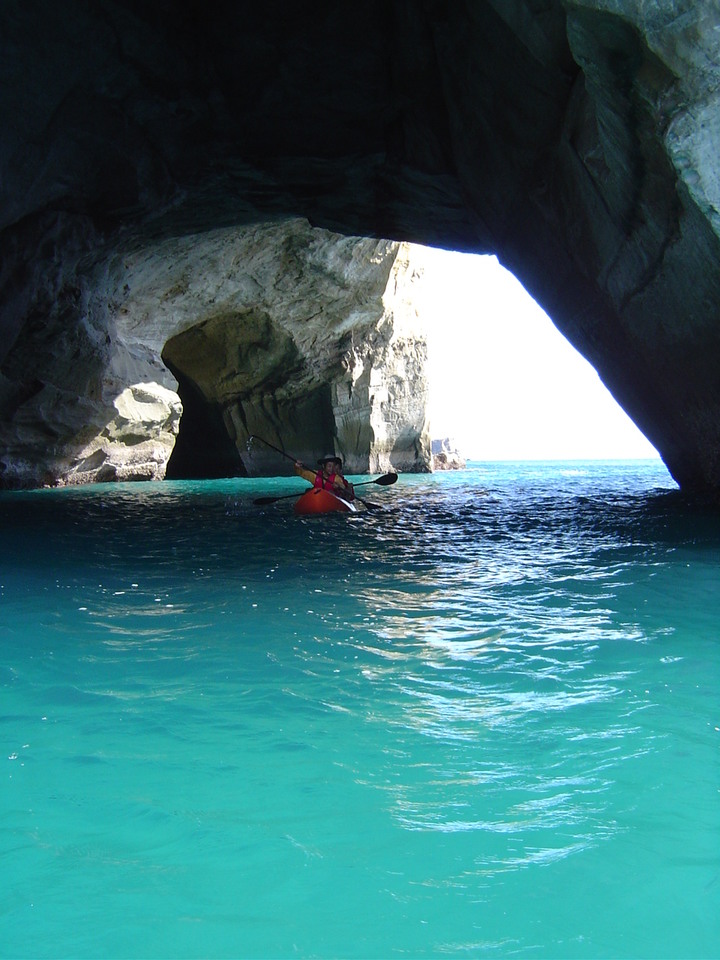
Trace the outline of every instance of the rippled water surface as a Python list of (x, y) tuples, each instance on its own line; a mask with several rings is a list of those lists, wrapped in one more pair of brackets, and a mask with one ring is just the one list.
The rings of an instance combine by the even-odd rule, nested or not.
[(0, 736), (0, 957), (717, 957), (720, 953), (720, 515), (683, 498), (659, 462), (626, 464), (487, 464), (454, 474), (401, 478), (394, 487), (365, 486), (362, 495), (380, 508), (353, 516), (295, 518), (290, 499), (259, 508), (252, 499), (296, 490), (297, 479), (124, 485), (0, 495)]

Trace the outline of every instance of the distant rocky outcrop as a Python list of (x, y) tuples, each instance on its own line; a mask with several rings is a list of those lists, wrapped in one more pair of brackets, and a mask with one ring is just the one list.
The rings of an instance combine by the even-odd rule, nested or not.
[[(184, 406), (174, 467), (179, 473), (247, 468), (240, 440), (245, 429), (271, 429), (286, 442), (310, 451), (320, 435), (346, 452), (362, 451), (354, 468), (430, 464), (419, 415), (421, 342), (395, 333), (394, 309), (378, 308), (378, 276), (396, 284), (387, 242), (416, 242), (498, 256), (592, 365), (686, 490), (720, 493), (720, 10), (707, 0), (659, 3), (628, 0), (521, 0), (438, 3), (433, 0), (370, 0), (365, 3), (160, 2), (10, 0), (0, 10), (0, 484), (103, 476), (125, 474), (115, 401), (127, 390), (173, 389), (174, 379), (160, 361), (161, 352), (177, 372)], [(290, 311), (306, 333), (274, 314), (264, 281), (279, 258), (272, 226), (297, 220), (356, 240), (359, 260), (379, 244), (378, 272), (366, 301), (363, 281), (341, 282), (350, 247), (303, 261), (309, 271), (328, 275), (326, 291)], [(157, 476), (175, 428), (174, 414), (146, 401), (159, 417), (135, 447), (128, 469), (132, 476)], [(310, 289), (291, 234), (277, 303), (290, 307), (295, 280), (303, 297)], [(234, 327), (243, 332), (243, 370), (257, 362), (257, 377), (233, 382), (227, 357), (210, 359), (202, 348), (230, 352)], [(250, 274), (224, 259), (229, 237), (245, 232), (256, 239)], [(186, 287), (180, 264), (194, 264)], [(247, 299), (257, 272), (257, 304)], [(197, 379), (186, 364), (198, 352)], [(229, 379), (208, 387), (208, 373)]]
[(458, 470), (466, 468), (466, 461), (457, 448), (456, 441), (451, 438), (445, 438), (441, 439), (433, 439), (431, 442), (433, 469), (437, 471), (448, 470)]

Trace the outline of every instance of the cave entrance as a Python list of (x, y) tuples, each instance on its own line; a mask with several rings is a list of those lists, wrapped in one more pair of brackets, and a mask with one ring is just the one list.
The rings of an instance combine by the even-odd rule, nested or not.
[(208, 403), (190, 379), (173, 371), (178, 381), (178, 392), (183, 408), (177, 438), (166, 468), (165, 479), (218, 479), (248, 475), (239, 454), (226, 429), (221, 410), (216, 405)]
[[(269, 448), (253, 446), (251, 458), (248, 452), (247, 436), (256, 434), (292, 451), (292, 455), (310, 463), (319, 450), (325, 451), (333, 447), (333, 417), (330, 385), (322, 383), (305, 390), (299, 397), (288, 393), (287, 380), (300, 363), (297, 347), (291, 336), (280, 330), (265, 311), (253, 308), (222, 311), (170, 338), (162, 350), (162, 360), (178, 382), (178, 392), (183, 408), (178, 435), (166, 469), (166, 479), (217, 479), (249, 475), (248, 464), (254, 475), (281, 475), (294, 473), (290, 456), (281, 458)], [(282, 441), (277, 433), (282, 427)]]
[(512, 460), (633, 459), (657, 457), (658, 453), (614, 399), (592, 366), (571, 345), (513, 275), (503, 268), (495, 257), (456, 253), (444, 250), (413, 246), (413, 256), (423, 268), (422, 297), (428, 324), (428, 371), (431, 432), (434, 440), (449, 438), (463, 458), (473, 460)]
[[(428, 354), (429, 416), (432, 440), (447, 440), (465, 460), (633, 459), (658, 455), (603, 385), (594, 369), (567, 341), (519, 283), (494, 257), (464, 254), (410, 244), (410, 257), (421, 270), (422, 279), (413, 290), (418, 313), (427, 326)], [(221, 310), (167, 341), (161, 357), (176, 378), (183, 409), (178, 437), (166, 470), (167, 479), (203, 479), (291, 472), (293, 464), (265, 451), (249, 466), (244, 453), (247, 434), (264, 436), (309, 463), (318, 450), (332, 449), (335, 428), (328, 385), (304, 385), (304, 393), (287, 396), (287, 378), (303, 364), (294, 340), (259, 308)]]

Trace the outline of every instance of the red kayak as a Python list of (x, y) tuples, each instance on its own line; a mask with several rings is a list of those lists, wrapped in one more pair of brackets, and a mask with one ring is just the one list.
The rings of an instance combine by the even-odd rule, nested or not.
[(355, 504), (342, 499), (331, 492), (318, 487), (310, 489), (300, 496), (294, 506), (294, 512), (299, 515), (323, 514), (333, 512), (358, 512)]

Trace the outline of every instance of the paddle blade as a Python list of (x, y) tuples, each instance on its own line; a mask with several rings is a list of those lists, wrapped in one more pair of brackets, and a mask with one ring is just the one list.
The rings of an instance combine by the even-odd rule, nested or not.
[(252, 500), (255, 505), (268, 505), (273, 503), (280, 499), (279, 497), (263, 497)]
[(376, 479), (372, 482), (380, 485), (385, 486), (393, 484), (397, 481), (398, 477), (397, 473), (388, 473)]

